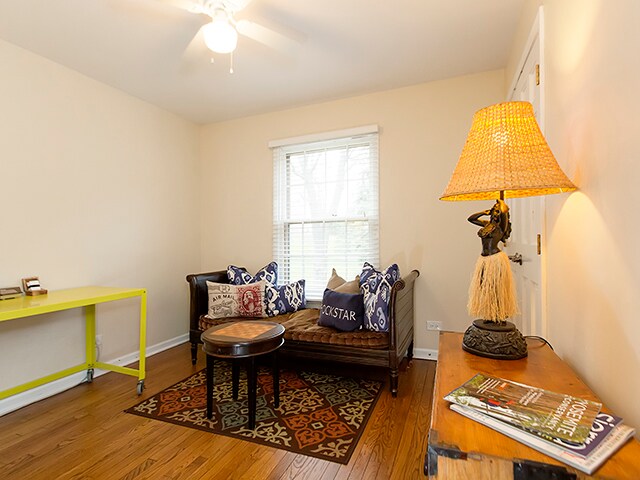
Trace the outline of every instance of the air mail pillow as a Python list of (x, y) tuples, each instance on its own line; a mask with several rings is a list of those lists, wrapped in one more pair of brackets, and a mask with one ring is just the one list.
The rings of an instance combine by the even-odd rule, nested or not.
[(378, 271), (369, 263), (365, 262), (360, 278), (360, 288), (364, 295), (364, 305), (365, 311), (364, 328), (372, 331), (387, 332), (389, 329), (389, 306), (392, 286), (400, 277), (399, 267), (395, 264), (393, 264), (383, 271)]
[(208, 293), (208, 316), (212, 318), (241, 317), (251, 317), (258, 318), (265, 317), (265, 301), (264, 297), (265, 289), (265, 280), (245, 285), (236, 285), (216, 283), (207, 281)]
[(337, 274), (335, 268), (332, 269), (332, 274), (329, 280), (326, 288), (343, 293), (360, 294), (360, 277), (356, 276), (354, 280), (350, 281), (347, 281)]
[(337, 292), (326, 288), (324, 293), (318, 321), (318, 325), (333, 327), (341, 331), (353, 331), (362, 328), (364, 317), (364, 306), (362, 294), (352, 294)]

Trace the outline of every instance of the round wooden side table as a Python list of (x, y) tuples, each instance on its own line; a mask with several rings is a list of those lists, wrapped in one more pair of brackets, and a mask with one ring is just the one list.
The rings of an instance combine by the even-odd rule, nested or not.
[(256, 320), (248, 321), (231, 322), (211, 327), (201, 334), (201, 338), (206, 356), (206, 414), (208, 419), (212, 419), (213, 411), (214, 359), (232, 360), (232, 387), (233, 399), (237, 401), (239, 386), (239, 362), (246, 358), (247, 366), (249, 421), (249, 429), (255, 429), (257, 368), (254, 360), (259, 356), (273, 353), (273, 375), (274, 407), (279, 407), (279, 373), (277, 357), (277, 350), (284, 342), (284, 327), (278, 323)]

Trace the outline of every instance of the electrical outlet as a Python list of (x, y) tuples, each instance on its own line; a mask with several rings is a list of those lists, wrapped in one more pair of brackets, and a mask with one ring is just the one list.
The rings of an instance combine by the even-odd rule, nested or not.
[(442, 328), (442, 322), (438, 321), (427, 321), (427, 330), (432, 331), (440, 331)]
[(96, 346), (101, 346), (102, 344), (102, 334), (97, 334), (95, 338), (95, 342)]

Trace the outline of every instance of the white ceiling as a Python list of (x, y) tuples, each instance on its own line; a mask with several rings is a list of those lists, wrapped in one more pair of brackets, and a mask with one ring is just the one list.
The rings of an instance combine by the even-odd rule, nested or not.
[(206, 123), (420, 83), (504, 67), (524, 0), (255, 0), (235, 16), (262, 24), (288, 37), (287, 47), (270, 48), (247, 37), (240, 37), (234, 56), (234, 74), (229, 74), (229, 55), (214, 54), (215, 63), (200, 42), (189, 43), (207, 18), (178, 9), (159, 0), (0, 0), (0, 38), (17, 45), (195, 122)]

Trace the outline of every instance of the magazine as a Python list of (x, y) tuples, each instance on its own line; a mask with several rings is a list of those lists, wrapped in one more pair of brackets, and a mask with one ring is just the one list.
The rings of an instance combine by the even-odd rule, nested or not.
[[(557, 438), (551, 438), (550, 440), (555, 443), (581, 457), (586, 458), (604, 441), (607, 436), (613, 432), (618, 425), (622, 424), (622, 418), (617, 416), (601, 412), (596, 417), (590, 431), (589, 435), (584, 444), (577, 445), (569, 443)], [(549, 439), (549, 437), (540, 436), (543, 438)]]
[(593, 447), (587, 456), (582, 455), (571, 449), (558, 443), (546, 440), (534, 434), (503, 422), (472, 408), (451, 404), (451, 409), (465, 416), (545, 454), (569, 465), (587, 474), (591, 474), (596, 470), (614, 453), (635, 434), (635, 430), (629, 426), (619, 423)]
[(553, 392), (503, 379), (482, 374), (476, 374), (473, 378), (444, 397), (448, 401), (460, 405), (474, 408), (488, 415), (526, 430), (560, 439), (569, 443), (578, 445), (585, 444), (595, 419), (602, 405), (599, 403), (565, 394)]

